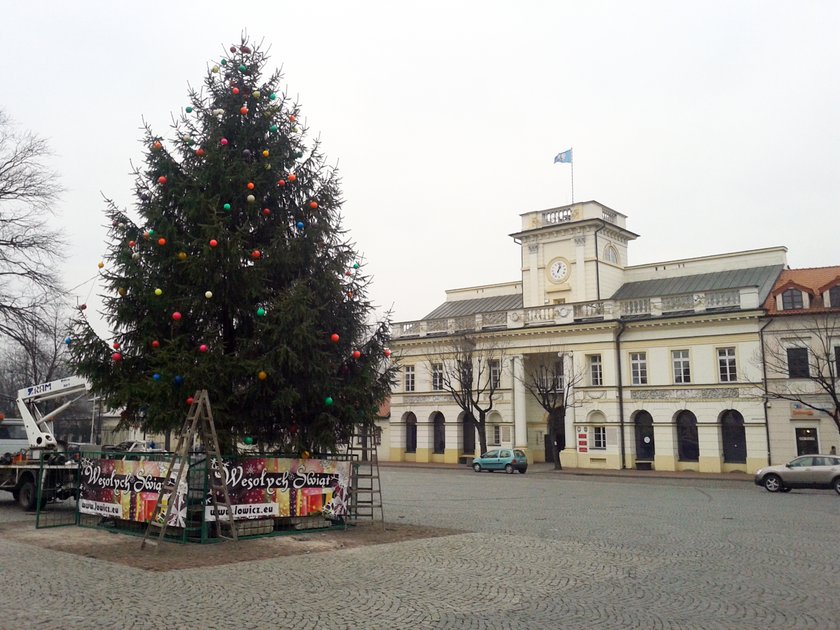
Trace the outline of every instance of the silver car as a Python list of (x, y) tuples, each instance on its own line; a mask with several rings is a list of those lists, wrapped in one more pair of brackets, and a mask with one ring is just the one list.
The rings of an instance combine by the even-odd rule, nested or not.
[(795, 458), (787, 464), (770, 466), (759, 469), (755, 476), (755, 483), (771, 492), (788, 492), (794, 488), (812, 488), (833, 489), (840, 495), (840, 457), (833, 455), (806, 455)]

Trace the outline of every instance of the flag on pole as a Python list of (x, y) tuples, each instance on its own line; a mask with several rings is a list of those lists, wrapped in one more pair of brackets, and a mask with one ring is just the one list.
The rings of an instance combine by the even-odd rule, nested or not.
[(554, 159), (554, 163), (572, 163), (572, 148), (563, 152), (557, 154)]

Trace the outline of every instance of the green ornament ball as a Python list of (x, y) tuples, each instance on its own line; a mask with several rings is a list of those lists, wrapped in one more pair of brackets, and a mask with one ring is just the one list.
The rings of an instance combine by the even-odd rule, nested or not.
[(270, 126), (270, 130), (271, 132), (275, 132), (278, 130), (278, 126), (273, 124), (273, 125)]
[(231, 204), (227, 203), (226, 202), (223, 206), (224, 210), (226, 211), (230, 211), (231, 209)]
[(326, 406), (330, 406), (333, 405), (333, 398), (328, 396), (329, 397), (326, 397), (324, 401)]
[(223, 66), (227, 65), (227, 61), (226, 59), (222, 59), (220, 63), (221, 63), (222, 67)]
[(192, 113), (193, 111), (193, 107), (189, 106), (188, 105), (185, 109), (186, 112), (188, 113)]
[(245, 72), (247, 69), (247, 68), (244, 64), (240, 64), (239, 69), (241, 72)]
[(247, 445), (252, 445), (254, 441), (252, 437), (248, 436), (244, 438), (243, 442)]
[(264, 317), (266, 313), (265, 309), (261, 307), (257, 309), (256, 313), (258, 317)]
[(358, 263), (354, 263), (353, 266), (354, 269), (358, 269), (359, 268), (359, 264)]
[(150, 237), (154, 235), (155, 234), (155, 230), (153, 229), (149, 229), (148, 232)]
[(276, 94), (272, 92), (269, 96), (269, 100), (273, 101), (276, 100), (277, 96)]

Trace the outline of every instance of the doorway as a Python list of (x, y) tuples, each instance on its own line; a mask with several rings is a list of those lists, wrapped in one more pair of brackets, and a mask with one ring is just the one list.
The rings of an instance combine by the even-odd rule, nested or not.
[(655, 454), (655, 446), (653, 424), (652, 417), (649, 412), (642, 410), (636, 415), (635, 424), (636, 461), (640, 461), (649, 462), (654, 460)]
[(795, 431), (797, 451), (797, 456), (812, 454), (817, 454), (819, 451), (817, 428), (796, 428)]

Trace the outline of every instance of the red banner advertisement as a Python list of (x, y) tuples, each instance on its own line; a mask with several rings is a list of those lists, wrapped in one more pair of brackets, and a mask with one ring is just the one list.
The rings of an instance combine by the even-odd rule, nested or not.
[[(82, 463), (79, 506), (79, 512), (137, 522), (148, 522), (154, 510), (169, 462), (159, 461), (108, 459), (84, 459)], [(169, 526), (184, 527), (186, 518), (187, 472), (185, 468), (176, 496), (175, 503), (169, 517)], [(166, 493), (162, 500), (160, 522), (166, 509), (170, 493)], [(171, 475), (174, 482), (178, 471), (177, 463)]]
[[(223, 459), (221, 472), (214, 459), (211, 468), (218, 481), (224, 477), (235, 520), (241, 520), (265, 518), (321, 515), (327, 518), (347, 516), (350, 484), (350, 462), (320, 459), (249, 458), (238, 460)], [(217, 520), (210, 496), (208, 495), (205, 510), (205, 519), (209, 521)], [(219, 492), (216, 500), (221, 500), (223, 495)]]

